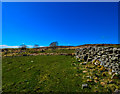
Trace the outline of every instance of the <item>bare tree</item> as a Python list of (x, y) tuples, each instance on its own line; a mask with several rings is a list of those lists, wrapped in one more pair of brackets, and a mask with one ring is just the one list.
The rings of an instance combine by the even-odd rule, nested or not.
[(24, 44), (23, 44), (18, 47), (22, 49), (20, 50), (26, 50), (27, 46)]
[(33, 48), (39, 48), (39, 45), (37, 44), (35, 44)]
[(58, 42), (52, 42), (49, 46), (54, 49), (58, 46)]

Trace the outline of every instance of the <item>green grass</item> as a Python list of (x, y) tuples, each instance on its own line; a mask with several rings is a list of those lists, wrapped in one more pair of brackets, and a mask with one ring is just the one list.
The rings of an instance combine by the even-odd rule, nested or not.
[(27, 52), (31, 51), (29, 52), (34, 53), (66, 53), (70, 54), (71, 53), (75, 53), (75, 49), (48, 49), (43, 51), (45, 52), (37, 51), (33, 50), (35, 49), (31, 49), (29, 50), (28, 48)]
[[(101, 86), (100, 83), (100, 82), (104, 82), (110, 80), (110, 76), (108, 75), (105, 77), (102, 76), (102, 72), (99, 72), (99, 68), (95, 67), (90, 63), (87, 63), (87, 65), (83, 65), (79, 64), (82, 62), (77, 62), (75, 58), (70, 56), (58, 55), (57, 56), (53, 55), (51, 56), (30, 56), (10, 57), (3, 57), (2, 63), (3, 75), (3, 92), (32, 92), (30, 93), (37, 92), (97, 92), (95, 91), (102, 92), (113, 92), (116, 88), (120, 89), (120, 80), (118, 79), (112, 80), (117, 83), (115, 84), (105, 84), (105, 86)], [(99, 77), (98, 79), (99, 79), (98, 83), (92, 82), (87, 82), (87, 80), (86, 76), (92, 76), (92, 78), (94, 78), (96, 73)], [(81, 89), (82, 84), (84, 84), (86, 83), (88, 84), (90, 88)], [(90, 67), (93, 69), (86, 68), (86, 66)], [(85, 73), (83, 73), (83, 71), (88, 71)]]
[[(68, 54), (75, 53), (75, 49), (49, 49), (45, 50), (42, 52), (43, 51), (38, 51), (32, 48), (27, 48), (29, 49), (23, 50), (19, 51), (21, 50), (17, 51), (17, 49), (10, 49), (6, 52), (3, 52), (2, 55), (5, 56), (3, 55), (12, 56), (16, 56), (21, 55), (22, 56), (24, 54), (28, 55), (31, 54), (36, 53), (34, 54), (45, 53), (64, 53)], [(18, 52), (15, 52), (16, 51)]]
[(50, 50), (46, 50), (45, 53), (75, 53), (75, 50), (73, 49), (54, 49), (52, 50), (51, 48)]
[(66, 53), (70, 54), (71, 53), (75, 53), (75, 49), (48, 49), (43, 51), (45, 52), (40, 51), (36, 51), (33, 49), (29, 49), (25, 52), (36, 53)]
[[(25, 57), (4, 57), (3, 60), (3, 91), (6, 92), (40, 92), (47, 92), (52, 91), (56, 92), (59, 91), (68, 92), (72, 91), (75, 92), (76, 90), (80, 91), (80, 87), (76, 87), (78, 83), (79, 85), (81, 81), (81, 79), (77, 78), (75, 78), (74, 73), (75, 75), (76, 71), (71, 64), (74, 59), (69, 56), (27, 56)], [(77, 84), (76, 82), (77, 80)], [(31, 62), (32, 61), (34, 62)]]

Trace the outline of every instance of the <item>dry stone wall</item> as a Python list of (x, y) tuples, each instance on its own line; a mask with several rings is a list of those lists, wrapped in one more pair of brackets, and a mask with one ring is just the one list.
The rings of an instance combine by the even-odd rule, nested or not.
[[(120, 48), (108, 47), (89, 47), (87, 48), (80, 48), (76, 49), (76, 58), (79, 60), (83, 60), (87, 62), (93, 62), (93, 61), (97, 60), (101, 63), (99, 64), (102, 65), (107, 68), (107, 69), (112, 71), (112, 73), (115, 73), (120, 74)], [(100, 63), (94, 63), (96, 65)]]

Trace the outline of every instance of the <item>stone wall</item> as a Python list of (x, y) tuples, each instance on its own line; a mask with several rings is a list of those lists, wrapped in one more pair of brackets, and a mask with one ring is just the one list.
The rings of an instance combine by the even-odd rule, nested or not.
[[(111, 70), (113, 74), (114, 73), (120, 74), (120, 48), (108, 47), (89, 47), (87, 48), (80, 48), (76, 49), (76, 58), (79, 60), (83, 60), (87, 62), (94, 62), (94, 63), (92, 64), (98, 65), (102, 65), (109, 70)], [(100, 62), (95, 62), (97, 60), (98, 61)]]

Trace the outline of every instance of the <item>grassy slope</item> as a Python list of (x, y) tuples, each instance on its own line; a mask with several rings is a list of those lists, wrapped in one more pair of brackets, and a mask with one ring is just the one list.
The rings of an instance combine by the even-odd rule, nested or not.
[[(98, 71), (101, 69), (97, 67), (96, 67), (90, 63), (89, 63), (86, 65), (81, 65), (79, 61), (78, 63), (73, 57), (69, 56), (56, 56), (52, 55), (54, 56), (33, 56), (9, 57), (3, 57), (3, 91), (6, 92), (29, 92), (47, 92), (51, 91), (58, 92), (97, 92), (95, 91), (102, 92), (113, 92), (116, 88), (119, 89), (120, 89), (120, 80), (118, 79), (114, 79), (112, 80), (116, 83), (107, 84), (107, 82), (111, 80), (110, 77), (111, 77), (107, 72), (106, 76), (102, 76), (102, 74), (103, 72)], [(92, 78), (96, 78), (95, 74), (99, 75), (97, 83), (93, 82), (87, 82), (87, 80), (86, 76), (92, 76)], [(81, 85), (84, 83), (86, 83), (88, 84), (90, 88), (81, 89)], [(99, 83), (103, 82), (106, 84), (103, 86)], [(86, 66), (91, 67), (90, 69), (88, 68), (86, 68)], [(83, 72), (83, 71), (88, 71), (84, 73)]]
[(35, 49), (29, 49), (25, 52), (36, 53), (69, 53), (67, 54), (71, 53), (75, 53), (75, 50), (73, 49), (50, 49), (43, 51), (45, 52), (37, 51), (33, 50)]
[[(30, 49), (24, 50), (24, 52), (17, 53), (19, 52), (15, 53), (15, 49), (9, 50), (8, 49), (7, 53), (3, 52), (2, 55), (4, 56), (5, 55), (10, 56), (14, 55), (14, 56), (26, 54), (29, 55), (30, 54), (37, 53), (35, 54), (42, 53), (67, 53), (68, 54), (75, 53), (75, 50), (73, 49), (52, 49), (54, 50), (50, 49), (46, 50), (42, 52), (43, 51), (34, 51), (36, 50), (32, 48)], [(16, 50), (17, 50), (17, 49), (16, 48)], [(11, 52), (12, 52), (12, 53), (11, 54)]]
[[(80, 82), (80, 78), (75, 78), (74, 73), (75, 75), (75, 71), (76, 72), (71, 64), (72, 58), (69, 56), (30, 56), (26, 57), (12, 57), (14, 58), (7, 57), (3, 58), (3, 91), (7, 92), (11, 91), (18, 92), (22, 91), (20, 92), (37, 91), (35, 92), (40, 91), (65, 91), (67, 92), (72, 91), (74, 92), (78, 90), (79, 91), (80, 91), (80, 87), (76, 87), (81, 81)], [(30, 62), (33, 61), (35, 62)]]
[(55, 49), (53, 50), (48, 50), (44, 52), (46, 53), (75, 53), (75, 50), (73, 49)]

